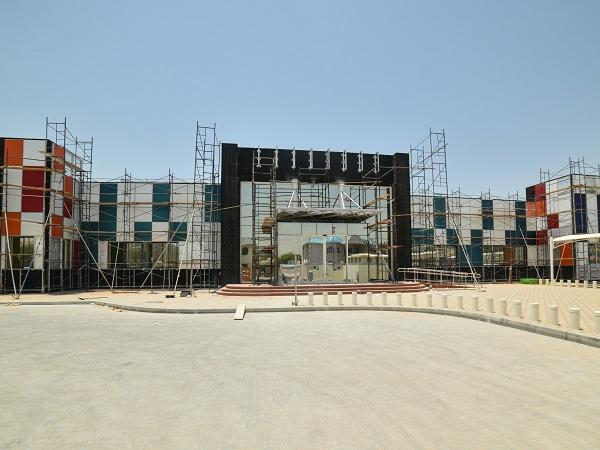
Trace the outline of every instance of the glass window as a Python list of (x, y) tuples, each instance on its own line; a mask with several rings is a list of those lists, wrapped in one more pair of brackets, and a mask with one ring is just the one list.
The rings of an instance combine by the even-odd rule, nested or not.
[(12, 257), (12, 265), (14, 269), (28, 268), (33, 265), (34, 245), (34, 237), (10, 237), (10, 250)]

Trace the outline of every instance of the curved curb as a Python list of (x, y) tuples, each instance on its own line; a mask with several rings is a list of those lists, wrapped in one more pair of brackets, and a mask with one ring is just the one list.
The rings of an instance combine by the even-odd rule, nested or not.
[[(385, 311), (408, 312), (443, 315), (481, 321), (517, 329), (555, 338), (600, 348), (600, 336), (594, 336), (581, 333), (575, 331), (563, 330), (543, 325), (539, 323), (515, 320), (507, 317), (460, 310), (433, 308), (395, 306), (299, 306), (293, 307), (246, 307), (246, 313), (298, 312), (335, 311)], [(236, 308), (205, 308), (201, 309), (169, 308), (146, 307), (118, 304), (99, 301), (75, 301), (73, 302), (2, 302), (0, 305), (13, 305), (17, 306), (36, 305), (99, 305), (128, 311), (150, 313), (191, 314), (235, 314)]]

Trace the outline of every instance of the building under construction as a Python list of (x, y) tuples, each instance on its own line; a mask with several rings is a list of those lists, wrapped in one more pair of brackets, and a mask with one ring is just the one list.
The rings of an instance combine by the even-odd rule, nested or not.
[[(397, 269), (415, 267), (468, 272), (486, 281), (509, 281), (524, 277), (548, 277), (550, 264), (548, 238), (598, 232), (600, 201), (600, 170), (577, 160), (559, 173), (542, 172), (538, 183), (524, 189), (526, 195), (496, 197), (489, 192), (472, 197), (448, 188), (445, 132), (432, 131), (406, 153), (387, 154), (325, 150), (243, 147), (218, 141), (216, 127), (196, 126), (193, 180), (179, 179), (169, 172), (162, 180), (137, 179), (129, 169), (112, 180), (93, 179), (93, 139), (80, 140), (69, 131), (65, 122), (47, 122), (44, 139), (0, 138), (1, 271), (0, 288), (4, 293), (48, 292), (72, 289), (157, 289), (169, 291), (216, 288), (225, 284), (352, 283), (400, 281), (404, 275)], [(555, 275), (561, 278), (600, 279), (597, 242), (588, 240), (558, 246), (554, 251)]]

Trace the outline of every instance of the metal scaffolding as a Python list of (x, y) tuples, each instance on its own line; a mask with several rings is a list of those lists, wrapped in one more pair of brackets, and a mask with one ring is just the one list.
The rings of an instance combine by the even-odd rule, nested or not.
[(195, 287), (214, 288), (218, 287), (220, 283), (218, 271), (220, 264), (219, 256), (220, 234), (220, 170), (221, 152), (216, 130), (216, 124), (212, 126), (203, 126), (196, 122), (196, 136), (194, 174), (193, 207), (188, 234), (190, 246), (189, 288), (192, 293)]

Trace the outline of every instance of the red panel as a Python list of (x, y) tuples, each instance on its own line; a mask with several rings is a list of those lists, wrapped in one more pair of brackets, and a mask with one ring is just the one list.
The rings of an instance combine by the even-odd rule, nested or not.
[(51, 236), (53, 237), (57, 237), (62, 238), (63, 236), (63, 218), (62, 216), (52, 215), (51, 220)]
[(547, 223), (548, 229), (554, 229), (559, 228), (559, 215), (557, 214), (549, 214), (547, 217)]
[(64, 179), (64, 193), (73, 196), (73, 177), (69, 176), (65, 176)]
[(44, 191), (43, 191), (45, 179), (45, 175), (44, 171), (29, 169), (24, 168), (22, 174), (22, 187), (21, 212), (43, 212), (44, 204)]
[(546, 188), (545, 183), (540, 183), (536, 185), (535, 186), (535, 199), (538, 200), (546, 195)]
[(72, 244), (72, 260), (73, 268), (75, 269), (79, 267), (79, 241), (73, 239)]
[(536, 245), (543, 245), (547, 244), (548, 240), (548, 231), (546, 230), (542, 230), (540, 231), (536, 231)]
[(72, 207), (73, 209), (72, 203), (72, 199), (67, 197), (66, 196), (63, 200), (63, 216), (65, 217), (72, 218)]
[(65, 150), (64, 148), (56, 144), (54, 144), (54, 149), (53, 154), (57, 157), (53, 162), (53, 168), (58, 171), (60, 172), (64, 172), (64, 167)]

